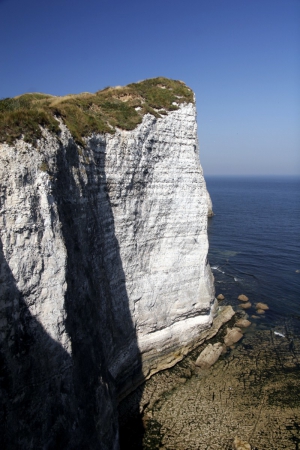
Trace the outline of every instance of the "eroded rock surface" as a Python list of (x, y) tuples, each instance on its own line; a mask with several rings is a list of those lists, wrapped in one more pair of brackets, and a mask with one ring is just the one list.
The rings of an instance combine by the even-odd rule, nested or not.
[[(271, 450), (278, 449), (296, 449), (300, 442), (300, 398), (299, 375), (300, 347), (300, 321), (296, 320), (278, 324), (278, 333), (286, 330), (292, 340), (280, 339), (269, 330), (248, 330), (243, 339), (236, 345), (235, 349), (227, 352), (207, 371), (195, 370), (193, 362), (205, 344), (191, 353), (175, 367), (157, 374), (147, 381), (142, 394), (141, 404), (143, 408), (145, 429), (143, 437), (143, 450), (151, 450), (155, 448), (162, 448), (166, 450), (233, 450), (235, 437), (237, 445), (242, 445), (246, 448)], [(183, 386), (178, 380), (185, 376), (187, 380)], [(126, 401), (129, 406), (130, 396)], [(192, 375), (184, 375), (192, 371)]]

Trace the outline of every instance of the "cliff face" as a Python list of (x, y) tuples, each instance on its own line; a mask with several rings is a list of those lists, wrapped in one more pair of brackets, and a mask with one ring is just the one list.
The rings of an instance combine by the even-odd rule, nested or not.
[[(147, 115), (140, 126), (131, 132), (119, 132), (112, 139), (108, 139), (103, 149), (106, 153), (105, 169), (115, 225), (115, 233), (119, 245), (131, 315), (137, 335), (138, 345), (142, 356), (144, 376), (172, 363), (178, 356), (179, 349), (188, 345), (211, 320), (211, 305), (214, 298), (211, 273), (207, 261), (208, 242), (207, 237), (207, 204), (205, 195), (206, 189), (199, 160), (194, 104), (188, 104), (171, 113), (162, 120), (156, 120), (153, 116)], [(120, 363), (124, 356), (113, 360), (112, 373), (118, 373)], [(100, 149), (102, 141), (96, 138), (87, 145)], [(124, 360), (126, 367), (129, 361)]]
[(61, 132), (59, 139), (44, 128), (36, 148), (20, 139), (14, 145), (0, 144), (1, 222), (1, 307), (0, 311), (2, 379), (1, 391), (3, 407), (1, 420), (7, 448), (91, 448), (118, 449), (116, 401), (157, 370), (173, 365), (194, 345), (200, 333), (211, 325), (214, 297), (212, 277), (207, 261), (207, 193), (199, 161), (195, 109), (192, 103), (185, 103), (160, 118), (146, 113), (138, 126), (130, 131), (117, 129), (115, 134), (92, 134), (84, 140), (84, 145), (77, 145), (65, 124), (59, 119)]
[(209, 193), (207, 190), (207, 196), (208, 212), (208, 217), (212, 217), (214, 215), (213, 211), (213, 207), (211, 198)]

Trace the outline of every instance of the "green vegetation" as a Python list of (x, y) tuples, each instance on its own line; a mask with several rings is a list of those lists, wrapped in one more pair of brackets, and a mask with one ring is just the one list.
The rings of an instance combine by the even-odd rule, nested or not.
[(27, 94), (17, 97), (0, 100), (0, 142), (6, 142), (10, 144), (23, 135), (25, 141), (33, 143), (42, 136), (40, 126), (45, 127), (58, 134), (60, 130), (55, 116), (60, 117), (68, 127), (77, 143), (83, 143), (82, 138), (94, 132), (105, 133), (114, 133), (116, 127), (127, 130), (135, 128), (142, 120), (143, 114), (150, 113), (159, 118), (168, 111), (179, 109), (175, 103), (193, 102), (193, 92), (182, 82), (159, 77), (128, 85), (124, 87), (106, 88), (93, 94), (89, 93), (59, 97), (43, 94)]
[(47, 162), (45, 161), (43, 161), (40, 166), (40, 170), (44, 172), (49, 172), (49, 166)]
[(13, 143), (15, 140), (23, 135), (26, 142), (33, 142), (42, 136), (41, 130), (39, 125), (46, 127), (51, 131), (58, 133), (59, 129), (58, 123), (51, 112), (39, 104), (52, 97), (42, 94), (26, 94), (22, 96), (14, 98), (7, 98), (0, 101), (0, 142)]

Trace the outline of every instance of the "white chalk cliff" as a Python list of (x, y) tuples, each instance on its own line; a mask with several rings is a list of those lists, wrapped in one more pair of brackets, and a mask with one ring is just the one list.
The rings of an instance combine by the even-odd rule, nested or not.
[[(116, 416), (117, 396), (122, 397), (144, 379), (162, 368), (171, 366), (195, 345), (202, 331), (211, 325), (214, 309), (213, 279), (207, 259), (208, 248), (207, 227), (208, 204), (206, 187), (199, 159), (195, 104), (185, 102), (159, 119), (148, 113), (134, 130), (127, 131), (119, 129), (113, 134), (92, 134), (86, 138), (84, 146), (77, 146), (62, 119), (60, 139), (45, 129), (36, 147), (20, 139), (14, 145), (0, 144), (0, 170), (1, 294), (0, 325), (3, 365), (8, 386), (1, 391), (6, 413), (2, 418), (9, 432), (23, 431), (7, 448), (29, 448), (43, 444), (47, 448), (78, 448), (76, 442), (86, 448), (118, 449), (118, 435)], [(30, 442), (29, 425), (21, 422), (24, 411), (40, 431)], [(84, 420), (90, 415), (95, 422), (89, 437), (81, 437), (89, 427)], [(56, 405), (49, 420), (49, 410)]]
[[(183, 105), (179, 110), (169, 113), (165, 118), (156, 120), (152, 115), (146, 115), (141, 125), (131, 132), (119, 131), (114, 137), (106, 139), (104, 146), (101, 138), (95, 137), (87, 144), (96, 151), (105, 151), (105, 170), (114, 220), (115, 233), (120, 249), (120, 255), (125, 276), (125, 283), (129, 301), (129, 308), (137, 335), (138, 346), (142, 356), (145, 376), (159, 368), (160, 362), (170, 350), (177, 351), (195, 339), (201, 330), (211, 323), (211, 308), (214, 297), (211, 272), (207, 262), (208, 243), (207, 234), (207, 211), (206, 190), (199, 159), (195, 105)], [(120, 369), (119, 365), (124, 357), (121, 349), (119, 355), (113, 362), (112, 372), (117, 374)], [(171, 362), (173, 356), (169, 355), (167, 359)]]

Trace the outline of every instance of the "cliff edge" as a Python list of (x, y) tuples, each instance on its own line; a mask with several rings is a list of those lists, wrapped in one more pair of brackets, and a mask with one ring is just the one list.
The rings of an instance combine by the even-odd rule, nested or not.
[(208, 196), (199, 159), (195, 103), (192, 91), (181, 82), (158, 78), (120, 88), (109, 88), (97, 93), (59, 98), (36, 93), (0, 101), (0, 171), (1, 271), (0, 302), (2, 427), (6, 448), (89, 448), (118, 449), (117, 401), (158, 370), (172, 366), (197, 344), (201, 332), (211, 326), (214, 309), (213, 278), (207, 261), (208, 243), (207, 234)]

